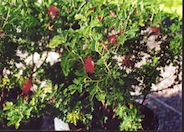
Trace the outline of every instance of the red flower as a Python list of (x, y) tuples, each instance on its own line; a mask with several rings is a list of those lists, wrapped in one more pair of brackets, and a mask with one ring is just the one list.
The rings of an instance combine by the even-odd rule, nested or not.
[(116, 35), (112, 35), (108, 37), (108, 41), (112, 43), (113, 44), (117, 44), (118, 43)]
[(50, 6), (48, 9), (48, 15), (52, 17), (54, 20), (55, 16), (56, 18), (58, 14), (58, 8), (54, 6)]
[(29, 94), (28, 93), (30, 90), (32, 86), (32, 79), (28, 79), (24, 84), (22, 88), (22, 92), (25, 94)]
[(94, 73), (94, 63), (91, 56), (89, 56), (85, 58), (84, 61), (84, 68), (86, 72), (91, 74)]
[(155, 27), (151, 27), (151, 32), (155, 33), (155, 35), (160, 35), (161, 31), (160, 32), (160, 28)]

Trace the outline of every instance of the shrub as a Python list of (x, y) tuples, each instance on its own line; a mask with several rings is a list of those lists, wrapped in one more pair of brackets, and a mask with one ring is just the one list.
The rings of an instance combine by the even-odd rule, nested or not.
[[(134, 130), (141, 129), (141, 122), (142, 116), (139, 109), (134, 105), (135, 97), (130, 93), (135, 91), (136, 86), (141, 87), (140, 94), (145, 96), (151, 92), (151, 85), (157, 83), (161, 78), (161, 69), (170, 64), (172, 64), (178, 68), (177, 74), (179, 74), (181, 67), (181, 34), (179, 33), (181, 29), (181, 20), (177, 19), (170, 27), (162, 20), (177, 18), (174, 14), (165, 13), (159, 10), (158, 3), (148, 0), (92, 0), (88, 1), (84, 0), (76, 0), (66, 1), (60, 0), (56, 1), (50, 0), (43, 1), (31, 0), (19, 0), (13, 1), (9, 0), (9, 2), (2, 1), (0, 7), (0, 15), (2, 19), (0, 21), (0, 57), (1, 83), (0, 87), (1, 93), (0, 120), (2, 124), (13, 125), (17, 128), (23, 123), (28, 121), (33, 118), (37, 118), (48, 113), (58, 116), (66, 122), (76, 125), (81, 123), (85, 125), (85, 129), (90, 129), (93, 120), (97, 120), (96, 124), (106, 130), (108, 121), (116, 117), (122, 122), (118, 125), (120, 130)], [(160, 48), (150, 48), (146, 41), (151, 34), (156, 35), (156, 40), (161, 43), (155, 43), (155, 46)], [(57, 63), (52, 64), (48, 62), (50, 52), (58, 53), (58, 58)], [(45, 57), (39, 65), (35, 60), (36, 54), (39, 54), (41, 58)], [(146, 53), (148, 57), (144, 63), (139, 64)], [(25, 58), (29, 56), (32, 57), (27, 62)], [(109, 117), (109, 113), (114, 114)], [(27, 55), (24, 59), (23, 55)]]

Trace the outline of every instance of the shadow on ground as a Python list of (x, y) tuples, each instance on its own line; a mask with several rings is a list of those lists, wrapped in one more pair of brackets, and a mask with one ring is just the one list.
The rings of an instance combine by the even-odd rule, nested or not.
[(159, 120), (159, 130), (170, 130), (181, 131), (182, 129), (182, 100), (181, 91), (178, 90), (178, 91), (173, 94), (166, 97), (164, 97), (165, 93), (171, 92), (169, 90), (168, 88), (168, 90), (163, 92), (163, 94), (154, 93), (146, 100), (145, 105), (146, 105), (155, 112)]

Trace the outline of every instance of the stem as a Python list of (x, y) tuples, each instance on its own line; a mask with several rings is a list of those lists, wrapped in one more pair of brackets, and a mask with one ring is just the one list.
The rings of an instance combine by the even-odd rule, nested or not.
[[(158, 90), (154, 90), (150, 91), (150, 93), (163, 91), (168, 89), (172, 89), (174, 86), (179, 84), (182, 83), (182, 80), (178, 80), (180, 81), (175, 82), (169, 86), (165, 88)], [(136, 96), (141, 96), (143, 94), (140, 94)], [(146, 96), (149, 94), (145, 94), (147, 95), (143, 95)], [(144, 101), (144, 100), (143, 98), (143, 100), (142, 105)], [(147, 97), (143, 97), (145, 98)]]
[(151, 91), (152, 92), (157, 92), (169, 89), (171, 89), (176, 85), (180, 84), (182, 81), (183, 80), (178, 80), (180, 81), (175, 82), (169, 86), (165, 88), (159, 90)]
[(2, 30), (4, 28), (7, 23), (7, 21), (9, 17), (10, 12), (10, 8), (9, 8), (6, 16), (5, 21), (2, 27)]
[(150, 21), (152, 24), (154, 13), (154, 11), (151, 16)]
[[(108, 71), (106, 72), (111, 72), (109, 68), (109, 67), (105, 61), (104, 60), (104, 64), (105, 66)], [(103, 56), (97, 49), (97, 51), (95, 51), (99, 53), (102, 58)]]
[(144, 102), (145, 101), (148, 94), (145, 94), (143, 98), (143, 100), (141, 104), (142, 106)]
[(105, 65), (109, 73), (110, 72), (111, 72), (106, 62), (104, 62)]
[[(84, 62), (81, 56), (74, 51), (72, 49), (72, 53), (73, 53), (79, 57), (82, 63), (84, 63)], [(68, 51), (70, 52), (69, 49)]]
[(96, 83), (104, 81), (103, 80), (103, 79), (101, 80), (93, 80), (85, 81), (90, 83), (93, 82), (91, 83), (96, 82), (98, 82)]
[(74, 0), (72, 0), (72, 6), (74, 9), (75, 5)]
[[(131, 13), (130, 12), (125, 22), (124, 26), (123, 33), (125, 33), (128, 23)], [(116, 49), (115, 52), (116, 54), (119, 49), (120, 45), (121, 44), (118, 44)]]
[(34, 58), (34, 52), (32, 55), (32, 66), (33, 64), (32, 73), (35, 67)]

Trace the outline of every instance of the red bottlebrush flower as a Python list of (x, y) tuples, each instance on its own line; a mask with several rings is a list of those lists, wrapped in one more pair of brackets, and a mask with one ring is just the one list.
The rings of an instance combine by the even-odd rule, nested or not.
[(160, 35), (161, 31), (160, 32), (160, 28), (155, 27), (151, 27), (151, 32), (155, 33), (155, 35)]
[(28, 93), (30, 90), (32, 86), (32, 79), (28, 79), (24, 84), (22, 88), (22, 92), (25, 94), (29, 94)]
[(116, 44), (118, 43), (116, 35), (112, 35), (108, 37), (108, 41), (115, 45)]
[(85, 58), (84, 61), (84, 68), (87, 73), (93, 74), (94, 72), (94, 63), (91, 56), (89, 56)]
[(52, 17), (54, 20), (55, 16), (56, 18), (58, 14), (58, 8), (54, 6), (50, 6), (48, 9), (48, 15)]

